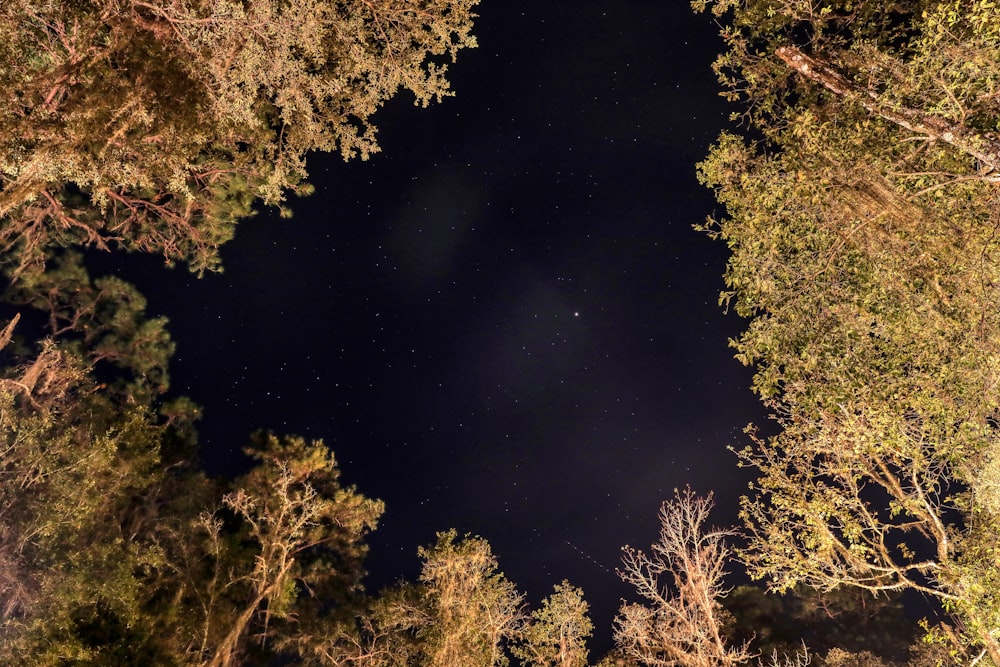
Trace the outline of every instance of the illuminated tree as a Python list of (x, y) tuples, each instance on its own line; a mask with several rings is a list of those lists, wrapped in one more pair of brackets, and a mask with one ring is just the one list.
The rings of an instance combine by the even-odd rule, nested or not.
[(783, 591), (801, 582), (824, 591), (847, 584), (874, 592), (916, 590), (937, 599), (954, 617), (960, 643), (1000, 665), (1000, 607), (993, 593), (1000, 581), (999, 517), (995, 503), (1000, 364), (1000, 257), (995, 237), (1000, 213), (1000, 143), (1000, 22), (992, 3), (967, 0), (910, 3), (836, 2), (822, 5), (764, 0), (753, 2), (697, 2), (727, 16), (723, 31), (728, 49), (716, 66), (731, 96), (749, 102), (744, 118), (764, 139), (755, 143), (724, 133), (699, 171), (729, 215), (705, 226), (732, 249), (722, 300), (751, 322), (734, 343), (740, 360), (757, 368), (753, 385), (782, 427), (777, 437), (753, 437), (740, 460), (761, 472), (742, 508), (754, 542), (744, 554), (752, 573)]
[(426, 621), (417, 629), (429, 667), (487, 667), (508, 664), (503, 645), (514, 635), (522, 616), (522, 596), (497, 568), (497, 562), (488, 543), (480, 537), (467, 537), (457, 541), (456, 531), (439, 532), (436, 545), (418, 550), (424, 562), (419, 579)]
[[(280, 207), (287, 192), (307, 194), (305, 159), (310, 151), (338, 151), (345, 159), (378, 151), (371, 117), (385, 101), (406, 88), (422, 107), (449, 94), (446, 63), (475, 42), (470, 33), (476, 0), (248, 0), (89, 0), (69, 3), (16, 0), (0, 5), (0, 266), (12, 281), (3, 298), (10, 304), (41, 309), (49, 332), (36, 358), (0, 380), (0, 535), (0, 657), (12, 664), (181, 664), (221, 666), (290, 658), (334, 663), (348, 653), (325, 654), (327, 637), (338, 637), (364, 607), (360, 586), (365, 534), (373, 529), (383, 506), (340, 484), (336, 462), (322, 443), (263, 435), (254, 440), (251, 471), (230, 482), (207, 479), (193, 463), (195, 406), (183, 399), (164, 401), (173, 346), (162, 318), (146, 318), (144, 299), (133, 287), (113, 277), (90, 279), (76, 247), (153, 251), (200, 271), (218, 268), (218, 249), (257, 202)], [(436, 618), (458, 623), (446, 576), (434, 575)], [(0, 348), (11, 340), (13, 324), (0, 334)]]
[[(86, 363), (47, 341), (36, 356), (0, 381), (0, 587), (0, 661), (9, 664), (52, 664), (69, 658), (82, 665), (111, 661), (159, 663), (164, 656), (142, 608), (145, 594), (141, 579), (134, 576), (158, 559), (155, 550), (129, 533), (147, 491), (161, 480), (159, 445), (165, 432), (147, 406), (118, 407), (90, 377)], [(13, 322), (2, 333), (4, 346), (11, 338)]]
[(6, 301), (19, 306), (30, 306), (42, 311), (47, 319), (46, 333), (64, 349), (83, 359), (100, 372), (109, 392), (117, 399), (129, 405), (148, 404), (169, 388), (168, 364), (175, 347), (166, 329), (167, 319), (162, 317), (152, 318), (146, 316), (146, 300), (133, 286), (111, 275), (92, 280), (78, 251), (67, 251), (56, 256), (44, 272), (26, 274), (10, 286), (4, 295)]
[(650, 554), (630, 547), (623, 548), (623, 566), (619, 575), (646, 600), (646, 604), (629, 603), (623, 605), (615, 621), (615, 638), (617, 646), (626, 655), (649, 667), (711, 667), (740, 665), (752, 657), (746, 646), (730, 646), (724, 636), (725, 613), (720, 601), (728, 591), (724, 582), (725, 570), (730, 552), (724, 541), (734, 533), (724, 530), (705, 530), (704, 526), (712, 506), (711, 496), (700, 498), (687, 489), (676, 493), (674, 499), (663, 504), (660, 511), (660, 539), (653, 545)]
[(311, 150), (338, 151), (346, 158), (377, 151), (371, 115), (401, 88), (409, 89), (422, 106), (449, 93), (442, 60), (475, 43), (470, 33), (474, 0), (393, 0), (334, 2), (327, 0), (145, 0), (43, 3), (15, 0), (0, 7), (0, 246), (5, 266), (16, 274), (40, 267), (49, 248), (76, 245), (127, 248), (161, 253), (168, 261), (187, 261), (194, 271), (216, 268), (218, 245), (231, 238), (236, 220), (251, 214), (254, 201), (280, 206), (286, 191), (306, 193), (305, 155)]
[(352, 488), (339, 486), (339, 473), (332, 455), (322, 442), (260, 434), (246, 453), (259, 462), (250, 472), (236, 479), (210, 506), (181, 499), (176, 521), (166, 521), (154, 531), (154, 538), (166, 556), (157, 584), (173, 609), (164, 610), (164, 629), (176, 637), (175, 651), (192, 664), (219, 666), (244, 664), (249, 655), (259, 661), (280, 652), (295, 654), (312, 650), (308, 642), (299, 642), (299, 634), (314, 636), (327, 629), (360, 592), (361, 562), (368, 549), (363, 540), (382, 513), (382, 503), (363, 497)]
[(588, 615), (589, 606), (583, 597), (583, 591), (565, 581), (555, 586), (553, 594), (543, 600), (541, 608), (532, 612), (520, 632), (520, 642), (514, 648), (514, 655), (522, 660), (523, 664), (541, 667), (586, 667), (588, 663), (588, 651), (585, 645), (593, 630), (593, 625)]
[[(292, 656), (313, 648), (299, 639), (325, 633), (358, 606), (366, 533), (373, 528), (383, 506), (339, 484), (339, 473), (330, 451), (320, 442), (260, 435), (247, 452), (256, 463), (250, 471), (229, 483), (208, 480), (188, 462), (163, 456), (187, 454), (192, 406), (184, 400), (163, 404), (157, 412), (150, 402), (126, 401), (93, 379), (91, 362), (48, 340), (38, 354), (0, 379), (0, 582), (0, 660), (9, 664), (48, 665), (70, 660), (81, 665), (131, 664), (238, 665), (248, 656), (264, 662), (280, 652)], [(15, 322), (0, 332), (0, 348), (10, 343)]]

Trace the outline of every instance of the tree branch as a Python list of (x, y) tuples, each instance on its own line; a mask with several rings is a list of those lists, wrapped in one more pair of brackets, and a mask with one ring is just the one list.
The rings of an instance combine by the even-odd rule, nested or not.
[(790, 67), (808, 79), (821, 85), (843, 98), (858, 103), (871, 113), (913, 132), (941, 141), (976, 159), (986, 167), (989, 172), (1000, 172), (1000, 141), (973, 131), (961, 123), (953, 123), (908, 107), (898, 105), (851, 81), (827, 62), (808, 56), (796, 47), (788, 46), (776, 49), (776, 55)]

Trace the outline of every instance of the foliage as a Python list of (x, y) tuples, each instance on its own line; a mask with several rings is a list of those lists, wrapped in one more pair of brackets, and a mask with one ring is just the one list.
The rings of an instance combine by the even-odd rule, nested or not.
[(757, 368), (753, 386), (774, 413), (782, 431), (770, 439), (751, 434), (752, 445), (739, 453), (742, 463), (761, 472), (742, 508), (754, 542), (743, 554), (752, 572), (782, 591), (801, 583), (826, 591), (847, 585), (875, 592), (916, 590), (935, 598), (954, 615), (963, 642), (1000, 664), (1000, 606), (992, 593), (1000, 570), (997, 516), (989, 502), (995, 486), (989, 462), (996, 459), (1000, 330), (996, 232), (1000, 223), (1000, 148), (995, 133), (1000, 127), (1000, 26), (993, 3), (974, 0), (911, 3), (835, 2), (821, 5), (764, 0), (712, 3), (713, 10), (728, 18), (722, 29), (729, 49), (716, 66), (729, 90), (751, 103), (745, 119), (764, 141), (753, 142), (725, 133), (700, 168), (700, 176), (725, 206), (728, 217), (704, 227), (732, 249), (722, 300), (751, 322), (734, 343), (738, 359)]
[(338, 150), (345, 158), (377, 151), (372, 114), (401, 88), (410, 90), (420, 105), (449, 94), (442, 57), (454, 59), (458, 50), (476, 44), (470, 32), (475, 0), (393, 0), (334, 2), (327, 0), (152, 0), (65, 2), (15, 0), (0, 7), (0, 252), (5, 266), (16, 275), (41, 268), (51, 248), (85, 245), (108, 249), (112, 245), (162, 254), (167, 261), (187, 261), (195, 272), (218, 267), (217, 246), (231, 238), (236, 220), (251, 214), (254, 200), (280, 206), (286, 190), (307, 194), (305, 156), (312, 150)]
[[(141, 664), (230, 665), (245, 657), (275, 655), (277, 635), (284, 640), (325, 627), (352, 605), (359, 589), (365, 534), (373, 528), (383, 506), (339, 484), (339, 471), (323, 443), (261, 435), (248, 452), (258, 463), (246, 474), (228, 483), (211, 482), (184, 461), (164, 461), (161, 454), (189, 438), (191, 406), (181, 401), (164, 405), (160, 416), (148, 405), (121, 401), (94, 380), (86, 362), (69, 350), (47, 342), (37, 357), (0, 382), (0, 650), (0, 659), (9, 664)], [(1, 335), (5, 342), (11, 339), (12, 324)]]
[(623, 548), (623, 568), (618, 572), (624, 581), (632, 585), (648, 604), (624, 603), (615, 621), (615, 641), (624, 654), (652, 667), (710, 667), (743, 664), (752, 657), (746, 645), (730, 646), (724, 635), (725, 613), (719, 601), (728, 593), (723, 580), (729, 552), (724, 540), (734, 534), (725, 530), (703, 530), (712, 505), (711, 495), (705, 498), (696, 497), (690, 489), (675, 492), (674, 500), (663, 503), (660, 512), (660, 540), (653, 545), (650, 555), (628, 546)]
[(497, 562), (487, 541), (477, 537), (466, 537), (458, 541), (456, 532), (452, 530), (438, 534), (436, 543), (432, 547), (419, 549), (419, 555), (425, 561), (419, 579), (428, 620), (417, 631), (427, 657), (427, 664), (436, 667), (484, 667), (506, 665), (508, 661), (503, 649), (503, 642), (513, 635), (522, 618), (522, 597), (513, 584), (497, 571)]
[(627, 656), (617, 649), (613, 649), (609, 654), (605, 656), (597, 663), (596, 667), (639, 667), (639, 663), (634, 659)]
[(889, 660), (904, 661), (910, 653), (917, 629), (904, 612), (899, 596), (876, 596), (854, 588), (842, 588), (824, 592), (800, 586), (784, 595), (769, 594), (757, 586), (739, 586), (722, 600), (722, 605), (731, 616), (732, 622), (726, 629), (726, 635), (732, 642), (747, 642), (756, 654), (764, 656), (792, 656), (807, 645), (813, 664), (823, 664), (824, 656), (834, 649), (846, 652), (869, 652)]
[[(101, 656), (112, 652), (122, 660), (143, 661), (159, 654), (142, 616), (142, 583), (133, 573), (147, 569), (159, 556), (148, 544), (133, 541), (130, 530), (143, 494), (162, 477), (157, 443), (164, 432), (146, 406), (117, 407), (90, 378), (80, 360), (48, 343), (38, 356), (0, 384), (0, 553), (0, 660), (10, 664), (50, 664), (58, 658), (70, 656), (80, 664), (102, 664)], [(95, 637), (108, 634), (113, 624), (123, 632), (95, 646)]]
[(372, 667), (415, 665), (430, 667), (487, 667), (508, 665), (506, 648), (519, 632), (523, 621), (522, 596), (497, 568), (497, 562), (488, 543), (481, 538), (469, 536), (459, 539), (455, 530), (439, 533), (434, 546), (420, 548), (418, 552), (424, 562), (417, 582), (401, 582), (373, 599), (348, 622), (341, 623), (325, 636), (315, 638), (312, 651), (321, 664)]
[[(340, 611), (358, 590), (362, 574), (361, 561), (367, 550), (363, 540), (382, 512), (382, 503), (364, 498), (350, 488), (340, 487), (335, 460), (322, 442), (260, 435), (247, 451), (260, 464), (236, 480), (211, 510), (205, 510), (165, 536), (175, 551), (177, 596), (191, 606), (184, 622), (191, 625), (188, 634), (201, 640), (195, 652), (208, 665), (240, 664), (239, 657), (265, 650), (276, 634), (285, 646), (302, 627), (312, 632), (324, 624), (326, 615)], [(187, 530), (201, 539), (189, 540)]]
[(20, 306), (30, 306), (42, 311), (47, 319), (46, 333), (75, 355), (86, 360), (101, 377), (111, 394), (128, 404), (146, 404), (165, 393), (169, 386), (168, 364), (175, 347), (166, 330), (167, 318), (145, 316), (146, 300), (133, 286), (116, 277), (107, 276), (92, 280), (78, 251), (67, 251), (56, 256), (44, 272), (27, 274), (10, 286), (4, 295), (5, 301)]
[(534, 610), (520, 632), (520, 642), (514, 648), (514, 654), (525, 665), (540, 667), (585, 667), (588, 663), (588, 652), (586, 642), (593, 630), (593, 625), (588, 615), (589, 606), (583, 597), (583, 591), (564, 581), (556, 586), (553, 594), (543, 600), (541, 608)]
[[(790, 0), (691, 0), (695, 12), (710, 10), (721, 21), (721, 35), (727, 49), (712, 63), (726, 98), (743, 104), (745, 112), (735, 115), (770, 137), (777, 137), (787, 125), (788, 114), (801, 107), (811, 106), (823, 98), (822, 92), (796, 78), (774, 55), (777, 48), (796, 45), (813, 53), (835, 54), (837, 64), (849, 58), (849, 49), (865, 44), (876, 50), (905, 51), (913, 23), (935, 0), (900, 1), (856, 0), (833, 0), (821, 3)], [(861, 66), (861, 61), (855, 58), (854, 65)]]

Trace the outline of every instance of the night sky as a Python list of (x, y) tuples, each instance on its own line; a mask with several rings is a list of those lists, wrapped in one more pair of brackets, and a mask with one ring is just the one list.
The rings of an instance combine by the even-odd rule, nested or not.
[(266, 211), (239, 226), (236, 239), (223, 248), (225, 273), (199, 278), (149, 257), (120, 259), (117, 269), (148, 295), (151, 314), (168, 316), (177, 348), (172, 387), (205, 407), (200, 432), (205, 466), (213, 473), (238, 473), (244, 464), (238, 453), (256, 428), (323, 439), (336, 453), (346, 481), (387, 502), (387, 514), (371, 539), (370, 587), (418, 574), (417, 547), (451, 526), (489, 539), (506, 575), (536, 603), (564, 578), (584, 588), (597, 628), (592, 649), (609, 648), (611, 619), (627, 590), (614, 573), (621, 544), (646, 546), (656, 537), (658, 505), (681, 485), (718, 493), (717, 523), (736, 522), (735, 500), (746, 480), (726, 446), (743, 443), (742, 427), (764, 415), (749, 387), (750, 373), (734, 360), (726, 342), (742, 325), (716, 305), (727, 250), (691, 228), (718, 208), (694, 172), (732, 110), (721, 98), (709, 63), (722, 46), (710, 16), (694, 16), (684, 0), (484, 0), (475, 31), (480, 48), (462, 52), (450, 75), (456, 97), (420, 110), (405, 93), (376, 116), (383, 152), (366, 163), (317, 154), (309, 163), (315, 195), (291, 201), (291, 221)]

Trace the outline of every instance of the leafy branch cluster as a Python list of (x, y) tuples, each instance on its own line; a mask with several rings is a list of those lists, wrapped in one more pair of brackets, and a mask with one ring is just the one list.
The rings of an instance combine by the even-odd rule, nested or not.
[(280, 207), (287, 191), (309, 193), (304, 159), (311, 150), (338, 151), (345, 157), (366, 157), (377, 150), (372, 114), (403, 87), (422, 105), (450, 94), (443, 59), (454, 59), (459, 49), (476, 46), (471, 30), (475, 0), (291, 0), (151, 0), (90, 0), (76, 4), (19, 0), (0, 7), (0, 220), (0, 250), (5, 266), (16, 274), (40, 269), (51, 249), (82, 245), (106, 249), (113, 245), (160, 254), (169, 262), (185, 261), (197, 272), (218, 268), (218, 246), (231, 238), (237, 220), (252, 214), (254, 201)]
[(715, 65), (729, 97), (750, 102), (743, 117), (757, 141), (725, 132), (700, 167), (700, 176), (725, 206), (727, 215), (702, 227), (731, 249), (722, 301), (750, 322), (733, 344), (740, 360), (757, 368), (753, 387), (773, 413), (781, 432), (765, 439), (750, 429), (751, 445), (737, 452), (742, 463), (760, 472), (742, 506), (751, 544), (740, 553), (754, 575), (781, 591), (801, 584), (827, 591), (846, 586), (874, 592), (917, 591), (939, 602), (952, 621), (933, 632), (971, 660), (1000, 664), (1000, 608), (994, 590), (1000, 568), (995, 489), (1000, 363), (1000, 256), (996, 240), (1000, 222), (1000, 16), (994, 3), (975, 0), (904, 3), (766, 1), (693, 3), (724, 18), (727, 50)]

